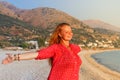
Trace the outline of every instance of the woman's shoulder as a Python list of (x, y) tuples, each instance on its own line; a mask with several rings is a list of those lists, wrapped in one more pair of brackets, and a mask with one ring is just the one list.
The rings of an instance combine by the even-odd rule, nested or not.
[(70, 44), (71, 47), (76, 50), (76, 49), (81, 50), (81, 47), (79, 45), (75, 44)]
[(53, 45), (49, 45), (52, 46), (58, 46), (60, 44), (51, 44)]
[(57, 48), (58, 48), (59, 44), (53, 44), (48, 47)]
[(70, 46), (75, 47), (80, 47), (76, 44), (71, 43)]

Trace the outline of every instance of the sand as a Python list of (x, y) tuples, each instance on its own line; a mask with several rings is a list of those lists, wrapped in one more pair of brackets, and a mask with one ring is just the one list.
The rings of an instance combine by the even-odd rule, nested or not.
[[(50, 67), (48, 63), (48, 60), (30, 60), (28, 61), (17, 61), (6, 65), (0, 64), (0, 80), (47, 80), (48, 74), (49, 76)], [(109, 69), (104, 66), (97, 63), (94, 59), (89, 56), (92, 54), (94, 54), (100, 52), (107, 51), (105, 50), (81, 50), (83, 51), (79, 53), (81, 54), (79, 54), (83, 62), (80, 69), (80, 79), (78, 80), (120, 80), (120, 73), (118, 73)], [(10, 52), (12, 51), (8, 51), (2, 52), (4, 51), (0, 50), (0, 62), (5, 56), (4, 52), (5, 53)], [(11, 53), (16, 53), (16, 52), (17, 51), (13, 52)], [(18, 53), (22, 51), (18, 51), (17, 53)]]
[(109, 50), (83, 50), (80, 54), (81, 57), (83, 61), (81, 68), (80, 77), (81, 79), (79, 80), (120, 80), (120, 73), (119, 73), (115, 71), (113, 71), (103, 65), (102, 65), (98, 63), (92, 58), (91, 57), (90, 55), (93, 54), (105, 51), (111, 51)]
[[(47, 80), (48, 74), (49, 76), (50, 67), (48, 63), (48, 60), (44, 59), (46, 60), (36, 60), (20, 61), (16, 61), (12, 63), (4, 65), (5, 64), (0, 64), (0, 80)], [(0, 50), (0, 63), (5, 56), (6, 56), (5, 53), (10, 53), (12, 54), (23, 53), (27, 51), (13, 51), (7, 50), (9, 51)]]

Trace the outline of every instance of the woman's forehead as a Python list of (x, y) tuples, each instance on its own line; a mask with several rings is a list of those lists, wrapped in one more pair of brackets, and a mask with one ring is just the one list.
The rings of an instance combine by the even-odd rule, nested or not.
[(71, 27), (67, 25), (64, 25), (62, 28), (62, 30), (67, 29), (71, 29)]

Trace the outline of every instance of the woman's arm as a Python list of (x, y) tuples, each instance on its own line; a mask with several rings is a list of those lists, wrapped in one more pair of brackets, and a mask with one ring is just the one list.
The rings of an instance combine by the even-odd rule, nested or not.
[(29, 60), (34, 59), (38, 56), (38, 52), (29, 52), (25, 53), (19, 55), (19, 60)]
[(3, 58), (2, 64), (6, 64), (10, 63), (14, 61), (27, 60), (35, 59), (38, 55), (38, 52), (27, 52), (22, 54), (18, 54), (10, 55), (12, 54), (7, 54), (7, 56), (4, 60)]
[(3, 59), (2, 63), (5, 64), (6, 64), (10, 63), (14, 61), (27, 60), (36, 59), (36, 60), (40, 59), (44, 59), (53, 57), (57, 47), (57, 45), (51, 45), (51, 46), (38, 50), (40, 51), (34, 52), (29, 52), (21, 54), (17, 54), (11, 55), (12, 54), (7, 54), (8, 56), (4, 59)]

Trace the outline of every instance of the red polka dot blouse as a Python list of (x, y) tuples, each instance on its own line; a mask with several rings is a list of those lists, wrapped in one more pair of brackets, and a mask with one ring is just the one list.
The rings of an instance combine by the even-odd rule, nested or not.
[(52, 60), (52, 67), (49, 75), (48, 80), (78, 80), (79, 78), (79, 74), (80, 66), (82, 62), (79, 56), (78, 55), (78, 54), (81, 50), (82, 49), (78, 46), (74, 44), (71, 44), (69, 45), (70, 49), (68, 49), (64, 46), (60, 44), (56, 44), (52, 45), (44, 49), (42, 49), (38, 51), (38, 55), (36, 59), (39, 60), (37, 59), (41, 59), (52, 58), (53, 62)]

